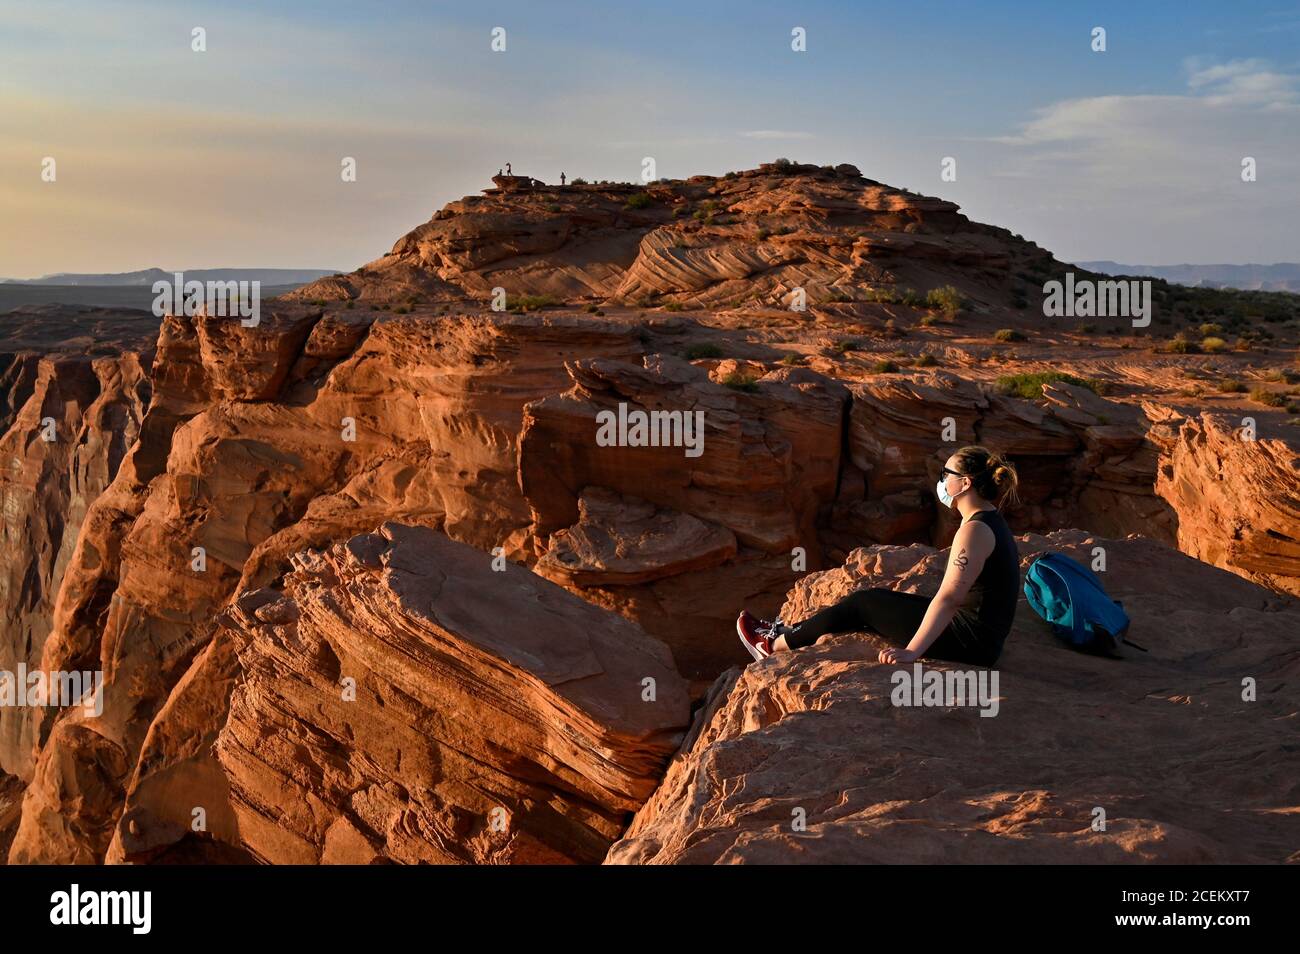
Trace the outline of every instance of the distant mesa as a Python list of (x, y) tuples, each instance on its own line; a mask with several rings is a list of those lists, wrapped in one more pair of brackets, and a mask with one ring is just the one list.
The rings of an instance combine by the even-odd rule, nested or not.
[(183, 272), (187, 280), (208, 281), (258, 281), (267, 286), (298, 285), (336, 273), (326, 269), (252, 268), (165, 269), (153, 267), (129, 272), (111, 273), (55, 273), (32, 279), (11, 279), (0, 281), (0, 284), (67, 286), (77, 285), (92, 286), (150, 286), (156, 281), (172, 281), (176, 271)]
[(1162, 266), (1136, 265), (1105, 260), (1080, 262), (1082, 267), (1108, 275), (1148, 277), (1186, 286), (1213, 288), (1230, 288), (1242, 290), (1300, 292), (1300, 263), (1252, 264), (1235, 265), (1229, 264), (1185, 264)]

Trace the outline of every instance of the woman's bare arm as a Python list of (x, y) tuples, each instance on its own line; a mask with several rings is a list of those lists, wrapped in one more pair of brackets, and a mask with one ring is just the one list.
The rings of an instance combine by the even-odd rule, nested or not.
[(951, 546), (949, 559), (942, 584), (930, 603), (923, 621), (905, 649), (891, 648), (880, 651), (879, 658), (882, 663), (911, 662), (923, 655), (945, 629), (968, 595), (971, 586), (979, 575), (996, 542), (993, 532), (983, 523), (967, 521), (959, 528)]

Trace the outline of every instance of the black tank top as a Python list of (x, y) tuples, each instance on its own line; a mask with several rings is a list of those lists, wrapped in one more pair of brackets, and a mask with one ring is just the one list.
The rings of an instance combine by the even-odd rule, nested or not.
[(992, 509), (973, 513), (968, 519), (985, 524), (994, 533), (995, 545), (970, 591), (966, 602), (963, 606), (964, 615), (972, 622), (981, 641), (995, 643), (999, 650), (1011, 628), (1018, 603), (1021, 583), (1019, 554), (1015, 538), (1001, 513)]

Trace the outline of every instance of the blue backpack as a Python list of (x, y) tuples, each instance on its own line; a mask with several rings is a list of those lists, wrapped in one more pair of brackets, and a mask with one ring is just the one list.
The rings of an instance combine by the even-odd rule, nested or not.
[(1076, 649), (1093, 654), (1115, 656), (1120, 645), (1126, 644), (1145, 652), (1143, 648), (1125, 639), (1131, 621), (1120, 603), (1108, 597), (1096, 574), (1073, 559), (1058, 553), (1048, 553), (1033, 562), (1026, 571), (1024, 591), (1030, 605), (1036, 613), (1050, 624), (1055, 634)]

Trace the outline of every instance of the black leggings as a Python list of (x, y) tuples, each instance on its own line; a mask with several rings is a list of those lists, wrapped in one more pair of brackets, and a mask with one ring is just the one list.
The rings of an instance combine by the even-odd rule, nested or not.
[[(907, 645), (920, 626), (933, 598), (880, 588), (855, 591), (839, 602), (818, 612), (797, 625), (785, 627), (784, 637), (791, 650), (813, 645), (823, 634), (842, 632), (871, 631), (896, 644)], [(999, 653), (980, 638), (960, 612), (924, 653), (924, 657), (991, 665)]]

